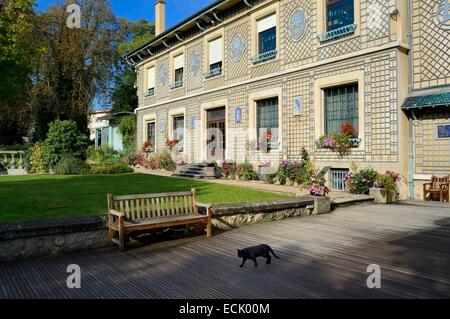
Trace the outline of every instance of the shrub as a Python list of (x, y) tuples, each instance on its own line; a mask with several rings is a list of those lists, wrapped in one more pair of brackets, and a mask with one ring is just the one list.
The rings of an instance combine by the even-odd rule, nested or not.
[(96, 153), (96, 161), (97, 161), (104, 164), (117, 164), (122, 163), (123, 159), (123, 154), (118, 151), (106, 144), (107, 145), (103, 145), (99, 148), (97, 148)]
[(237, 168), (237, 176), (238, 176), (240, 180), (247, 181), (254, 180), (258, 180), (259, 178), (258, 174), (256, 173), (252, 164), (246, 161), (246, 162), (237, 165), (236, 170)]
[(0, 145), (0, 150), (3, 151), (27, 151), (30, 147), (30, 145), (18, 144), (14, 144), (16, 145)]
[(132, 115), (122, 118), (118, 126), (118, 129), (121, 133), (123, 137), (123, 143), (125, 151), (126, 154), (132, 153), (136, 151), (136, 116)]
[(385, 174), (378, 174), (377, 178), (374, 184), (375, 189), (376, 188), (384, 188), (389, 192), (396, 194), (398, 193), (397, 183), (400, 181), (401, 174), (391, 171), (387, 170)]
[(224, 177), (233, 179), (236, 177), (237, 169), (237, 164), (234, 162), (227, 162), (225, 161), (221, 164), (222, 174)]
[(159, 167), (168, 171), (175, 171), (176, 169), (176, 165), (172, 158), (171, 153), (167, 151), (162, 151), (164, 152), (157, 153), (156, 156), (156, 160), (159, 164)]
[(91, 167), (91, 171), (90, 173), (95, 175), (108, 174), (115, 174), (132, 173), (133, 169), (130, 167), (124, 164), (118, 163), (120, 164), (111, 164), (107, 165), (103, 164), (92, 165)]
[(64, 121), (55, 121), (50, 123), (47, 138), (44, 143), (45, 155), (45, 161), (49, 167), (55, 167), (60, 162), (62, 158), (69, 157), (85, 159), (87, 149), (89, 142), (88, 136), (79, 132), (75, 121), (68, 120)]
[(364, 169), (357, 172), (358, 173), (349, 172), (345, 177), (346, 188), (349, 192), (357, 194), (368, 194), (371, 187), (373, 187), (375, 182), (377, 178), (377, 172), (372, 169)]
[(277, 175), (275, 174), (277, 173), (272, 173), (274, 174), (268, 174), (264, 175), (264, 182), (268, 184), (275, 184)]
[(76, 158), (63, 158), (57, 165), (54, 169), (55, 174), (62, 175), (68, 175), (89, 174), (90, 172), (90, 167), (87, 163), (80, 159)]
[(48, 171), (48, 166), (45, 160), (45, 153), (44, 144), (40, 142), (37, 142), (31, 147), (27, 153), (26, 158), (26, 168), (29, 173), (47, 173)]

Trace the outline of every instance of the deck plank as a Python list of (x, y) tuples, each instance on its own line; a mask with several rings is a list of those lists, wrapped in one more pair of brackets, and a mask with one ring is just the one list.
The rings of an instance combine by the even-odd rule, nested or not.
[[(331, 214), (287, 219), (275, 222), (247, 226), (216, 235), (211, 238), (199, 237), (168, 241), (136, 248), (120, 253), (114, 248), (108, 248), (0, 264), (0, 298), (346, 298), (450, 298), (450, 213), (447, 208), (394, 205), (371, 205), (340, 208)], [(252, 262), (247, 262), (244, 268), (237, 267), (240, 262), (236, 254), (236, 249), (262, 243), (269, 243), (282, 260), (273, 259), (271, 266), (266, 266), (263, 259), (259, 259), (259, 268), (253, 267)], [(366, 286), (366, 266), (373, 263), (380, 265), (382, 270), (382, 288), (370, 290)], [(66, 284), (66, 267), (71, 263), (80, 265), (82, 273), (82, 289), (67, 289)]]

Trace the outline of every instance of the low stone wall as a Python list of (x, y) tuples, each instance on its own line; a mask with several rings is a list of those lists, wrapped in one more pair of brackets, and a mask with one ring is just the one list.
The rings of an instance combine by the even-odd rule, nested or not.
[(51, 255), (86, 249), (102, 247), (106, 246), (108, 242), (108, 236), (107, 221), (106, 217), (95, 216), (93, 217), (65, 218), (40, 221), (33, 221), (10, 224), (0, 224), (0, 261), (11, 261), (24, 258)]
[(248, 224), (260, 223), (265, 222), (275, 221), (291, 217), (307, 216), (315, 214), (330, 213), (330, 200), (327, 198), (322, 198), (303, 197), (298, 198), (261, 202), (254, 202), (211, 206), (213, 216), (212, 221), (214, 227), (223, 230), (227, 230)]
[[(92, 217), (66, 218), (8, 224), (0, 224), (0, 262), (11, 261), (25, 258), (59, 254), (80, 250), (103, 247), (108, 244), (107, 216), (94, 216)], [(247, 224), (275, 221), (294, 216), (305, 216), (330, 212), (330, 200), (326, 198), (313, 198), (304, 197), (264, 202), (254, 202), (212, 206), (213, 217), (212, 222), (216, 229), (227, 230)], [(204, 212), (206, 207), (199, 209)]]

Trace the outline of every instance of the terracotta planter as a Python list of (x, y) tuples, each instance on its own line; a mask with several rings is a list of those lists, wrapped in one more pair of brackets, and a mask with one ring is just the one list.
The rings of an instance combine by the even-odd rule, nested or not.
[(377, 203), (381, 203), (385, 204), (394, 203), (395, 201), (395, 193), (389, 192), (386, 189), (382, 188), (371, 188), (369, 192), (370, 196), (374, 197), (374, 202)]

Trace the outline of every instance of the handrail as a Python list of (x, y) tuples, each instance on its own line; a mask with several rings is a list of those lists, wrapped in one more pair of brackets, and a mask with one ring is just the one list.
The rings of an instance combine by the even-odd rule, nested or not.
[(271, 50), (257, 55), (252, 57), (251, 58), (252, 63), (255, 64), (263, 62), (268, 60), (273, 59), (277, 56), (277, 50)]
[(321, 43), (336, 39), (344, 36), (349, 34), (353, 34), (355, 32), (356, 28), (356, 24), (351, 24), (343, 27), (326, 32), (318, 35), (318, 39)]
[(213, 77), (217, 76), (222, 74), (222, 68), (214, 68), (216, 69), (212, 69), (204, 72), (205, 79), (206, 77), (207, 79)]

